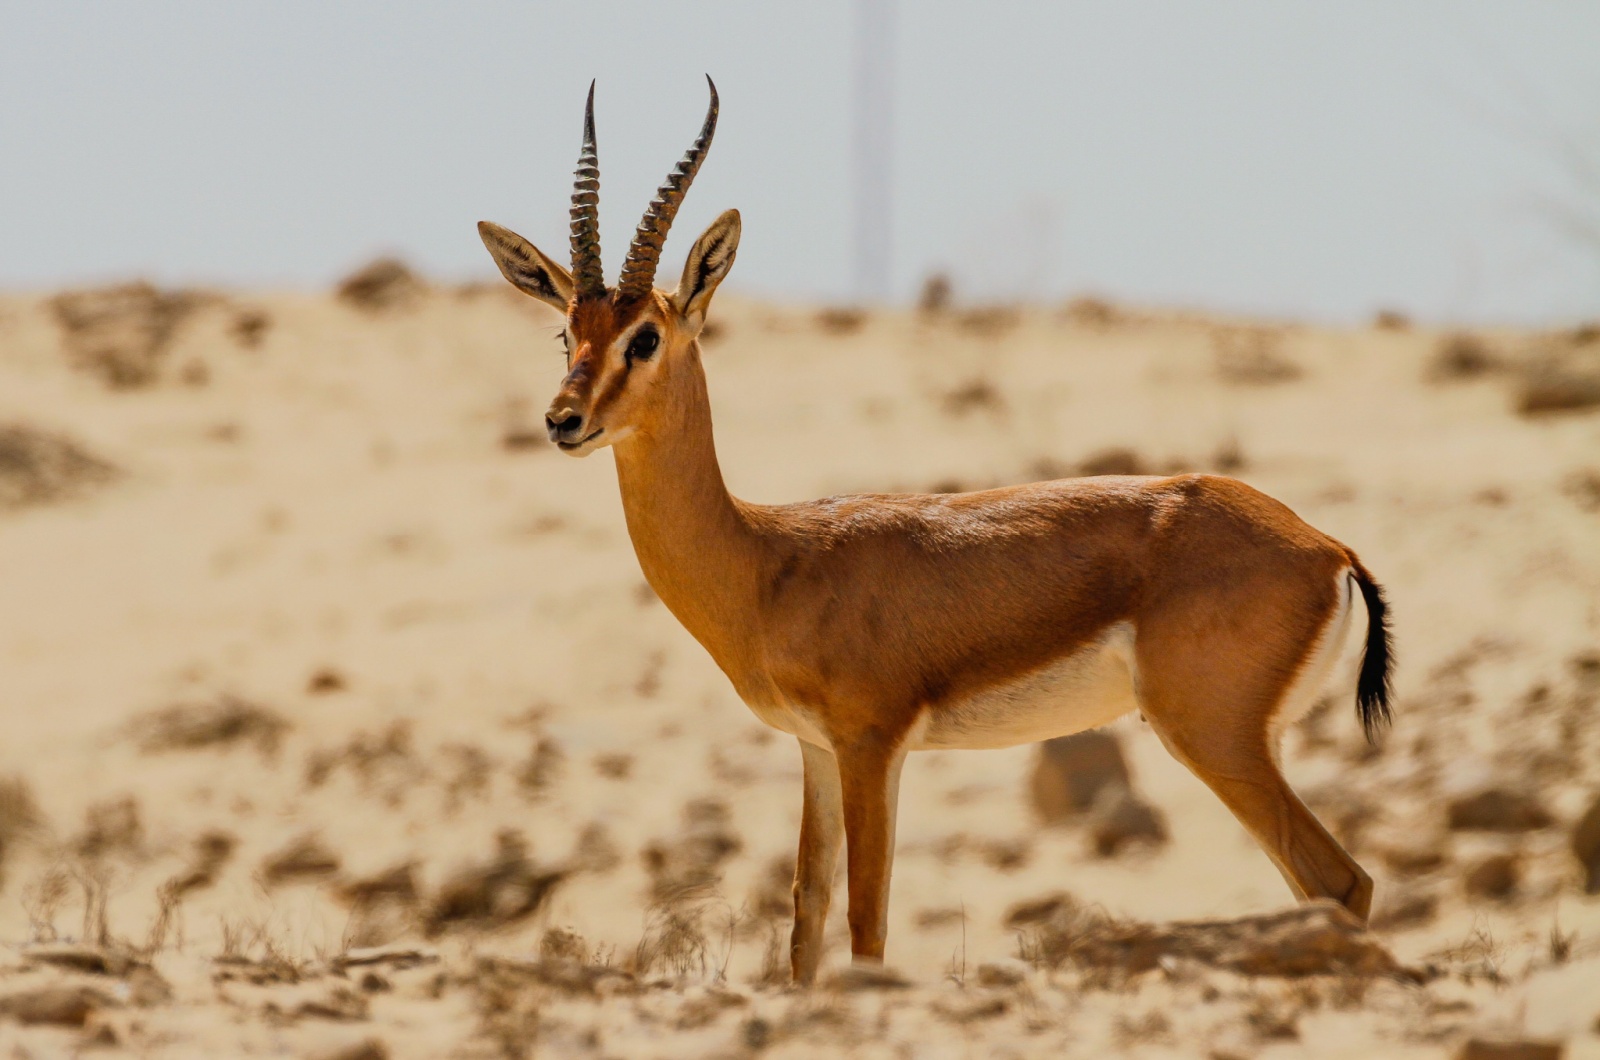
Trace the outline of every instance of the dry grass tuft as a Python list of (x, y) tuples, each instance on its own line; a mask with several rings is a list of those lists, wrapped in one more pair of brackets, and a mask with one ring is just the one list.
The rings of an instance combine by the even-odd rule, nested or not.
[(146, 956), (154, 955), (164, 948), (183, 902), (190, 894), (212, 886), (231, 859), (238, 842), (233, 836), (222, 832), (207, 832), (196, 839), (188, 864), (159, 887), (157, 892), (158, 912), (150, 928), (144, 950)]
[(157, 380), (162, 362), (179, 323), (208, 298), (193, 292), (162, 292), (145, 281), (125, 285), (62, 293), (50, 303), (62, 329), (67, 355), (73, 366), (97, 377), (112, 389), (132, 389), (150, 385)]
[(1303, 376), (1303, 370), (1283, 352), (1283, 337), (1280, 332), (1265, 328), (1230, 327), (1214, 329), (1212, 337), (1217, 371), (1223, 382), (1235, 385), (1261, 386), (1282, 384), (1295, 381)]
[(1468, 333), (1453, 333), (1440, 339), (1434, 354), (1425, 371), (1425, 378), (1436, 383), (1458, 382), (1478, 379), (1503, 370), (1506, 366), (1504, 359), (1482, 338)]
[(358, 309), (370, 312), (382, 312), (412, 304), (427, 292), (427, 285), (403, 262), (395, 258), (380, 258), (357, 270), (339, 283), (336, 293), (340, 300)]
[(653, 841), (644, 848), (642, 855), (645, 866), (651, 877), (653, 895), (658, 901), (682, 894), (690, 889), (719, 881), (721, 864), (743, 848), (742, 838), (732, 829), (730, 812), (725, 804), (715, 799), (698, 799), (687, 804), (683, 811), (684, 830), (674, 839)]
[(0, 777), (0, 886), (4, 883), (5, 862), (16, 848), (36, 836), (44, 826), (44, 818), (28, 783), (21, 777)]
[(20, 425), (0, 426), (0, 511), (56, 502), (80, 495), (91, 488), (105, 484), (116, 478), (119, 473), (113, 465), (94, 455), (66, 436)]
[(275, 754), (289, 725), (288, 721), (272, 710), (225, 692), (212, 701), (177, 705), (147, 714), (135, 721), (133, 728), (140, 750), (146, 753), (173, 751), (188, 751), (230, 746), (243, 742), (252, 744), (263, 755)]
[(423, 910), (421, 927), (430, 939), (454, 930), (497, 931), (524, 921), (541, 908), (559, 884), (571, 874), (566, 868), (549, 869), (535, 866), (529, 856), (525, 839), (517, 832), (507, 829), (498, 834), (496, 851), (486, 862), (459, 870), (444, 882)]

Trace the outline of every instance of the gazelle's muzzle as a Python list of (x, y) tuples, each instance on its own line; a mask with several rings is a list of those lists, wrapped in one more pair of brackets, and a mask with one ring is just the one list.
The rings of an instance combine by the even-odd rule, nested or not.
[(572, 450), (580, 447), (600, 431), (589, 431), (588, 407), (596, 369), (596, 358), (590, 344), (584, 343), (578, 350), (568, 373), (545, 415), (547, 433), (551, 441), (564, 450)]

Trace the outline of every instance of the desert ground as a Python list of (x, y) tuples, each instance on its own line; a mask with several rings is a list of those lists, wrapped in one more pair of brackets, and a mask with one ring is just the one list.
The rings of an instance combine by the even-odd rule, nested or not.
[(502, 284), (445, 287), (381, 264), (329, 293), (162, 291), (146, 285), (0, 296), (0, 1056), (613, 1057), (1600, 1057), (1600, 778), (1600, 328), (1463, 332), (1382, 316), (1369, 327), (1338, 329), (1079, 301), (1026, 307), (945, 304), (878, 312), (717, 299), (704, 349), (724, 473), (737, 496), (769, 503), (847, 492), (951, 491), (1080, 474), (1214, 472), (1240, 476), (1357, 550), (1390, 594), (1399, 662), (1394, 728), (1369, 748), (1344, 685), (1287, 734), (1283, 755), (1290, 781), (1377, 880), (1370, 934), (1322, 906), (1296, 911), (1283, 879), (1225, 809), (1133, 715), (1045, 760), (1038, 748), (913, 755), (904, 775), (886, 971), (852, 974), (842, 892), (832, 906), (829, 959), (816, 989), (787, 985), (788, 892), (800, 811), (800, 757), (793, 740), (761, 725), (642, 581), (623, 523), (609, 452), (573, 461), (545, 443), (540, 416), (563, 369), (555, 314)]

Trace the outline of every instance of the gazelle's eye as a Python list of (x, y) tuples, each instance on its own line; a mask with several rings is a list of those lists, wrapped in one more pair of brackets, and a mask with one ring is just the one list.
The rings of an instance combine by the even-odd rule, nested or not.
[(570, 358), (572, 348), (570, 334), (564, 330), (559, 334), (559, 341), (562, 347), (564, 354)]
[(625, 355), (627, 362), (648, 360), (656, 351), (659, 345), (659, 336), (653, 327), (645, 327), (635, 334), (628, 345)]

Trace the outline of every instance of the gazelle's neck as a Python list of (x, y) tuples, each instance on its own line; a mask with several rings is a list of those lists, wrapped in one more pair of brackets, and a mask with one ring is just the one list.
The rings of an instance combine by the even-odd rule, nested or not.
[(760, 545), (741, 504), (728, 494), (715, 453), (709, 399), (697, 349), (677, 367), (687, 375), (672, 387), (671, 408), (662, 408), (657, 427), (641, 429), (614, 447), (621, 497), (630, 536), (646, 579), (664, 603), (725, 669), (737, 665), (744, 633), (754, 628)]

